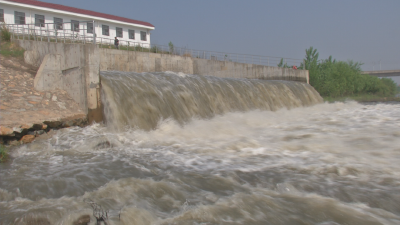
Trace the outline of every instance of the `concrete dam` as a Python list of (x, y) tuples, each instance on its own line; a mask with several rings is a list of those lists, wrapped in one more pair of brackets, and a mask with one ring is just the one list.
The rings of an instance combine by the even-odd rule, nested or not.
[[(298, 100), (294, 100), (290, 97), (286, 103), (279, 102), (268, 106), (262, 106), (261, 109), (271, 109), (284, 107), (289, 108), (298, 106), (315, 104), (322, 101), (319, 95), (309, 84), (308, 70), (296, 70), (289, 68), (283, 68), (225, 61), (220, 61), (164, 54), (101, 48), (92, 44), (72, 44), (19, 40), (15, 40), (25, 51), (24, 58), (26, 63), (39, 67), (34, 82), (35, 89), (42, 91), (58, 89), (65, 90), (87, 114), (89, 123), (103, 121), (102, 86), (102, 79), (110, 80), (109, 76), (105, 78), (103, 74), (109, 75), (108, 71), (116, 71), (134, 74), (141, 76), (153, 77), (157, 73), (169, 71), (186, 75), (208, 75), (216, 78), (201, 78), (207, 80), (208, 84), (219, 82), (218, 87), (227, 84), (224, 90), (213, 93), (219, 97), (231, 89), (231, 94), (236, 95), (241, 91), (249, 92), (249, 95), (258, 95), (254, 92), (256, 85), (264, 85), (263, 89), (281, 89), (279, 93), (270, 93), (269, 98), (277, 98), (269, 101), (274, 101), (284, 95), (297, 96)], [(283, 81), (273, 84), (250, 84), (252, 79), (268, 81)], [(249, 107), (243, 105), (239, 107), (233, 107), (232, 110), (256, 109), (261, 107)], [(233, 86), (239, 82), (228, 79), (242, 78), (236, 90)], [(154, 127), (154, 123), (143, 127), (144, 128)], [(304, 91), (299, 92), (299, 84)], [(241, 101), (254, 101), (249, 98)], [(218, 111), (217, 107), (210, 111)], [(224, 78), (226, 80), (218, 80), (217, 78)], [(140, 73), (148, 73), (146, 76)], [(134, 96), (135, 93), (128, 93)], [(202, 88), (210, 87), (206, 85)], [(289, 81), (298, 81), (293, 83)]]

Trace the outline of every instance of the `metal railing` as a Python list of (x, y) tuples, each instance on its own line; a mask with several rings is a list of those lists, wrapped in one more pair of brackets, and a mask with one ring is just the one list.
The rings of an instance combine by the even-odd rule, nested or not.
[[(92, 44), (98, 44), (100, 48), (115, 48), (114, 43), (114, 38), (110, 38), (102, 36), (100, 37), (96, 36), (94, 28), (94, 21), (79, 21), (78, 25), (77, 26), (76, 22), (56, 23), (26, 24), (6, 24), (9, 30), (12, 34), (12, 39), (18, 39), (51, 42), (71, 43)], [(129, 41), (121, 39), (119, 42), (119, 50), (149, 52), (163, 54), (168, 54), (186, 57), (190, 57), (211, 60), (253, 64), (268, 66), (276, 66), (281, 62), (285, 67), (300, 66), (304, 59), (299, 59), (280, 57), (267, 56), (244, 54), (209, 51), (192, 49), (165, 45), (151, 44), (144, 42), (129, 40)], [(88, 24), (93, 23), (92, 29), (92, 33), (88, 32)]]

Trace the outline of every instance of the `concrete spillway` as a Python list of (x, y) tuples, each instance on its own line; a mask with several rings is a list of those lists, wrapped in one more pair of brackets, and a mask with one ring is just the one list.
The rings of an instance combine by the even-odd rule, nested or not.
[(147, 130), (154, 129), (162, 120), (171, 119), (182, 125), (194, 118), (207, 119), (230, 112), (243, 112), (251, 110), (264, 110), (275, 111), (282, 108), (290, 109), (295, 107), (310, 106), (322, 102), (320, 95), (309, 84), (291, 81), (270, 81), (251, 79), (220, 78), (209, 76), (189, 75), (181, 73), (166, 72), (152, 73), (138, 73), (103, 71), (101, 75), (103, 96), (102, 100), (104, 107), (107, 124), (117, 129), (129, 127), (135, 127)]

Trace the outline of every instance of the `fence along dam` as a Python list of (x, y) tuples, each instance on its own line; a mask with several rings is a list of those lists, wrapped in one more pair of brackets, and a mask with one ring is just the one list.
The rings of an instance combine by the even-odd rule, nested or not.
[[(62, 55), (47, 58), (47, 62), (58, 61), (60, 66), (51, 71), (61, 70), (57, 87), (69, 87), (68, 75), (82, 78), (88, 85), (79, 90), (96, 100), (95, 89), (102, 98), (106, 125), (98, 123), (84, 128), (74, 127), (57, 131), (52, 137), (14, 148), (11, 162), (0, 165), (0, 217), (3, 224), (74, 224), (90, 218), (92, 224), (99, 219), (111, 224), (273, 224), (279, 225), (300, 224), (335, 225), (341, 224), (392, 225), (400, 224), (400, 204), (398, 200), (400, 176), (399, 126), (400, 104), (323, 103), (318, 93), (308, 83), (283, 80), (266, 80), (193, 75), (189, 73), (169, 72), (131, 71), (127, 69), (119, 71), (98, 70), (100, 60), (92, 61), (88, 67), (85, 60), (65, 62)], [(99, 49), (81, 49), (87, 57)], [(96, 87), (96, 70), (101, 88)], [(68, 71), (64, 63), (76, 69)], [(75, 53), (72, 45), (67, 51)]]

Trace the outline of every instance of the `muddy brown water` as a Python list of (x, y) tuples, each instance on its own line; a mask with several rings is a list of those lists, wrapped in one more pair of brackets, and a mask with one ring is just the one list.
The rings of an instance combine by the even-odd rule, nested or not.
[(255, 81), (201, 77), (173, 73), (131, 74), (110, 72), (102, 74), (107, 125), (98, 124), (83, 128), (60, 129), (53, 137), (16, 148), (12, 152), (12, 161), (0, 165), (0, 224), (26, 224), (35, 220), (50, 224), (71, 224), (83, 215), (90, 215), (93, 225), (95, 220), (89, 201), (94, 202), (109, 212), (109, 224), (314, 224), (322, 225), (335, 224), (400, 224), (400, 104), (392, 103), (359, 104), (354, 102), (325, 104), (312, 87), (300, 83), (280, 81)]

